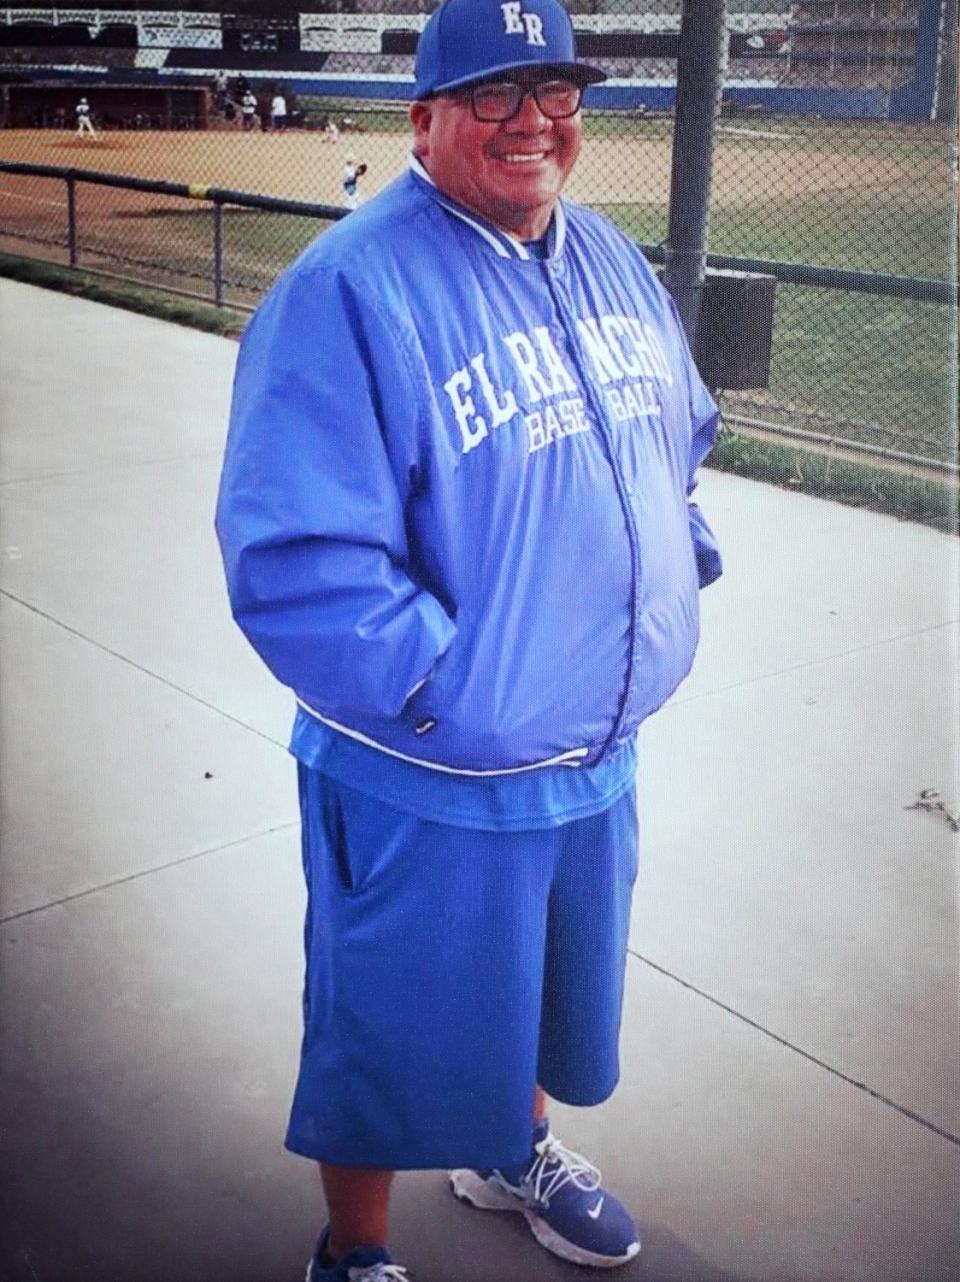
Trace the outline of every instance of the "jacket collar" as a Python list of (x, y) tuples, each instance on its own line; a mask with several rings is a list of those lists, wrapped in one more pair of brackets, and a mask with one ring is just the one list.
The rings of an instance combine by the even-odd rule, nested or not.
[[(478, 237), (483, 240), (495, 255), (502, 258), (534, 261), (535, 257), (519, 239), (490, 222), (439, 190), (428, 172), (415, 155), (410, 155), (410, 170), (416, 183), (426, 190), (431, 197), (452, 215), (471, 228)], [(547, 233), (547, 252), (550, 259), (563, 253), (566, 234), (566, 215), (562, 200), (557, 200)]]

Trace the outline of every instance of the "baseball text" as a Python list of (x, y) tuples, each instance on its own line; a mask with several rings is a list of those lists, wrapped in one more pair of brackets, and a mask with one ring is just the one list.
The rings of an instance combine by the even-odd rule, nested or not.
[[(496, 362), (480, 351), (450, 375), (443, 385), (453, 411), (465, 455), (489, 438), (489, 433), (521, 415), (526, 429), (528, 452), (532, 454), (567, 437), (591, 430), (592, 420), (581, 388), (557, 347), (547, 326), (538, 326), (527, 332), (519, 330), (502, 337), (501, 343), (519, 377), (517, 391), (522, 395), (523, 409), (513, 388), (498, 389), (490, 372)], [(635, 317), (608, 315), (577, 320), (580, 356), (604, 402), (605, 417), (615, 425), (661, 415), (660, 388), (673, 385), (673, 376), (661, 340), (652, 327)]]

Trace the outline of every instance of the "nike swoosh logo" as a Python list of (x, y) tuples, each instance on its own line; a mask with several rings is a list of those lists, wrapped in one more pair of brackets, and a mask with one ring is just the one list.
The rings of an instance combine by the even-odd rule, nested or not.
[(589, 1217), (594, 1220), (598, 1219), (604, 1204), (604, 1199), (602, 1196), (595, 1206), (587, 1211)]

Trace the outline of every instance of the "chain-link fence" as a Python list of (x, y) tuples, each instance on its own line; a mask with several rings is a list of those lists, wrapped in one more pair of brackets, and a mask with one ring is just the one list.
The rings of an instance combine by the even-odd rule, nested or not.
[[(778, 277), (769, 386), (720, 394), (727, 419), (751, 431), (848, 442), (944, 468), (956, 464), (956, 149), (954, 144), (956, 0), (728, 0), (729, 42), (710, 211), (709, 250), (726, 258), (760, 260)], [(298, 6), (239, 4), (232, 13), (105, 7), (96, 10), (0, 9), (0, 159), (272, 195), (340, 208), (353, 202), (351, 176), (362, 163), (356, 199), (367, 200), (402, 170), (409, 154), (407, 111), (416, 37), (435, 0), (318, 0)], [(566, 194), (602, 210), (651, 251), (666, 240), (681, 0), (569, 0), (582, 54), (604, 67), (610, 79), (588, 93), (584, 147)], [(209, 209), (185, 197), (80, 183), (75, 188), (76, 258), (81, 265), (208, 296), (215, 239)], [(328, 224), (313, 218), (226, 204), (219, 230), (224, 301), (253, 305), (279, 271)], [(6, 172), (0, 175), (0, 249), (62, 259), (68, 251), (68, 196), (62, 180)], [(841, 277), (798, 271), (796, 265), (843, 270)]]

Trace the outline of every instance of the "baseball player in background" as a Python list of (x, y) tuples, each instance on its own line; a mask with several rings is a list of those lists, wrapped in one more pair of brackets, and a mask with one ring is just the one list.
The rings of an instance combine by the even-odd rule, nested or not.
[(452, 1168), (451, 1190), (473, 1208), (517, 1211), (546, 1250), (586, 1267), (624, 1265), (641, 1249), (634, 1219), (588, 1159), (567, 1148), (550, 1128), (548, 1098), (583, 1107), (604, 1101), (615, 1089), (630, 907), (637, 870), (636, 731), (688, 674), (698, 640), (698, 590), (720, 575), (719, 551), (690, 492), (717, 430), (718, 412), (695, 370), (674, 305), (635, 245), (602, 216), (559, 197), (581, 147), (581, 91), (604, 73), (576, 59), (571, 22), (558, 0), (446, 0), (427, 22), (418, 45), (411, 164), (405, 174), (317, 240), (275, 285), (247, 328), (240, 351), (216, 519), (233, 613), (250, 642), (298, 701), (290, 748), (298, 762), (307, 907), (303, 1043), (286, 1147), (320, 1164), (327, 1218), (308, 1269), (308, 1282), (396, 1282), (408, 1276), (387, 1251), (389, 1189), (396, 1169)]
[(271, 108), (271, 119), (273, 131), (282, 132), (286, 129), (287, 115), (287, 105), (285, 96), (279, 91), (272, 97)]
[(96, 139), (97, 134), (92, 122), (89, 104), (86, 97), (81, 97), (75, 109), (77, 125), (76, 131), (78, 138), (87, 135)]
[(257, 99), (252, 89), (248, 88), (241, 99), (241, 122), (244, 130), (249, 131), (254, 129), (257, 121), (257, 112), (258, 104)]
[(358, 188), (360, 179), (367, 171), (366, 163), (358, 162), (354, 154), (348, 154), (345, 159), (342, 181), (346, 207), (351, 211), (356, 209), (360, 201)]
[(216, 72), (214, 79), (215, 104), (217, 112), (224, 113), (228, 99), (228, 77), (225, 70), (221, 69)]

